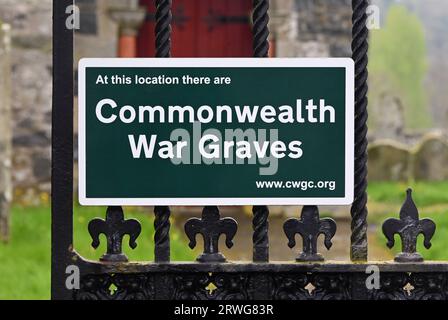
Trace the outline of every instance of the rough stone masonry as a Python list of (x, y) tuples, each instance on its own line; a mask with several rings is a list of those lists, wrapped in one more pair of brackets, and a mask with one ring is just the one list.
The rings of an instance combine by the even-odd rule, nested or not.
[(10, 92), (11, 88), (10, 75), (10, 25), (0, 23), (0, 109), (0, 241), (7, 241), (9, 237), (9, 216), (10, 204), (12, 196), (11, 173), (11, 155), (12, 151), (11, 144), (11, 117)]
[(22, 196), (33, 193), (30, 199), (39, 199), (39, 193), (50, 191), (50, 155), (52, 74), (51, 59), (51, 4), (52, 0), (0, 0), (0, 20), (11, 25), (12, 47), (11, 56), (12, 84), (12, 117), (13, 141), (12, 177), (16, 192)]

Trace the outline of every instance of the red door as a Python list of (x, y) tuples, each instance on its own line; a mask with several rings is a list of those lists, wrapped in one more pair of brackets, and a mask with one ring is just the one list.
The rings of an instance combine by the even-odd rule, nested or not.
[[(252, 0), (174, 0), (172, 11), (173, 16), (172, 29), (172, 57), (250, 57), (252, 53), (252, 45), (251, 22), (250, 18), (252, 6)], [(141, 4), (145, 6), (148, 12), (146, 20), (140, 31), (138, 38), (138, 47), (137, 51), (139, 57), (152, 57), (155, 53), (155, 38), (154, 34), (155, 20), (155, 0), (140, 0)]]

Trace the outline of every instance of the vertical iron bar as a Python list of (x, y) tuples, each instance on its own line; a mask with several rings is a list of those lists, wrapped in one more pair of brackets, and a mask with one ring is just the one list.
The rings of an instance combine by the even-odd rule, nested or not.
[(269, 40), (268, 42), (269, 32), (268, 25), (269, 21), (269, 17), (268, 13), (269, 7), (269, 0), (254, 0), (253, 3), (253, 53), (254, 57), (268, 57), (269, 47)]
[[(167, 58), (171, 56), (171, 29), (172, 15), (171, 10), (172, 4), (172, 0), (156, 0), (156, 24), (155, 28), (156, 40), (156, 57)], [(169, 236), (170, 226), (170, 210), (168, 206), (157, 206), (154, 208), (155, 218), (154, 223), (155, 233), (154, 237), (155, 243), (155, 262), (170, 262), (170, 240)]]
[(155, 218), (154, 223), (155, 233), (154, 237), (155, 243), (155, 252), (154, 254), (155, 258), (155, 262), (170, 262), (170, 240), (169, 236), (170, 226), (170, 210), (168, 206), (157, 206), (154, 208)]
[(53, 86), (52, 109), (52, 168), (51, 187), (52, 245), (51, 250), (52, 254), (51, 279), (51, 299), (72, 299), (72, 291), (65, 287), (66, 274), (65, 273), (67, 265), (71, 263), (69, 257), (73, 241), (73, 30), (66, 28), (66, 20), (68, 16), (66, 9), (73, 4), (73, 0), (58, 0), (53, 2)]
[(172, 4), (172, 0), (156, 0), (156, 23), (155, 27), (156, 39), (156, 57), (171, 57), (171, 29), (172, 15), (171, 10)]
[(353, 13), (352, 20), (353, 24), (352, 31), (352, 56), (355, 63), (355, 157), (354, 180), (354, 201), (351, 208), (351, 214), (352, 218), (351, 227), (352, 232), (351, 239), (351, 261), (367, 261), (367, 191), (367, 127), (367, 107), (368, 103), (367, 96), (368, 87), (367, 85), (368, 73), (367, 69), (368, 61), (368, 30), (366, 25), (367, 19), (367, 15), (366, 11), (369, 4), (368, 0), (352, 0), (352, 7)]
[(253, 238), (253, 262), (269, 262), (269, 240), (268, 233), (269, 225), (268, 218), (269, 214), (269, 210), (267, 206), (254, 206), (252, 212), (253, 210), (253, 231), (254, 229)]
[[(268, 12), (269, 8), (269, 0), (253, 0), (253, 53), (254, 57), (268, 57), (269, 47), (269, 40), (268, 42), (269, 32), (268, 26), (269, 20)], [(253, 209), (253, 259), (254, 262), (269, 262), (269, 243), (268, 230), (269, 226), (268, 222), (269, 210), (267, 206), (254, 206)]]

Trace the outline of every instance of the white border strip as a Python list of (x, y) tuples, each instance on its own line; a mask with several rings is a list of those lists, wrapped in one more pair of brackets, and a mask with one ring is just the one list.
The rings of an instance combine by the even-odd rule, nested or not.
[[(350, 205), (353, 201), (354, 173), (354, 61), (349, 58), (271, 58), (267, 59), (253, 58), (172, 58), (168, 59), (152, 58), (135, 58), (131, 59), (119, 58), (84, 58), (79, 61), (78, 70), (79, 74), (78, 87), (78, 135), (79, 171), (79, 201), (81, 205), (105, 206), (110, 205), (142, 206), (149, 205), (271, 205)], [(325, 68), (334, 67), (342, 67), (346, 69), (346, 89), (345, 164), (345, 196), (341, 198), (178, 198), (86, 198), (86, 151), (85, 116), (86, 99), (85, 94), (86, 87), (85, 82), (86, 71), (87, 67), (99, 67), (164, 68), (186, 67), (205, 68), (211, 67), (242, 68), (249, 68), (262, 67), (266, 68), (283, 67), (298, 67), (302, 68), (313, 67), (321, 67)]]

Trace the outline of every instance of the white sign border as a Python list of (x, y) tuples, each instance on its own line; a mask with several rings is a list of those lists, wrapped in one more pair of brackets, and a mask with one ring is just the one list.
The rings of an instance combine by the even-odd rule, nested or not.
[[(79, 204), (87, 206), (122, 206), (185, 205), (199, 206), (212, 205), (222, 205), (226, 206), (237, 205), (349, 205), (353, 202), (354, 182), (354, 78), (354, 61), (350, 58), (220, 58), (171, 58), (167, 59), (155, 58), (84, 58), (79, 61), (78, 68), (78, 172), (79, 184), (78, 188)], [(85, 90), (85, 76), (87, 67), (130, 67), (140, 68), (145, 67), (164, 68), (185, 67), (206, 68), (210, 67), (241, 68), (250, 68), (261, 67), (266, 68), (285, 67), (316, 68), (343, 67), (346, 71), (346, 82), (345, 157), (345, 197), (331, 198), (299, 198), (291, 197), (283, 198), (279, 197), (275, 198), (180, 198), (86, 198), (86, 153), (85, 112), (86, 103)]]

